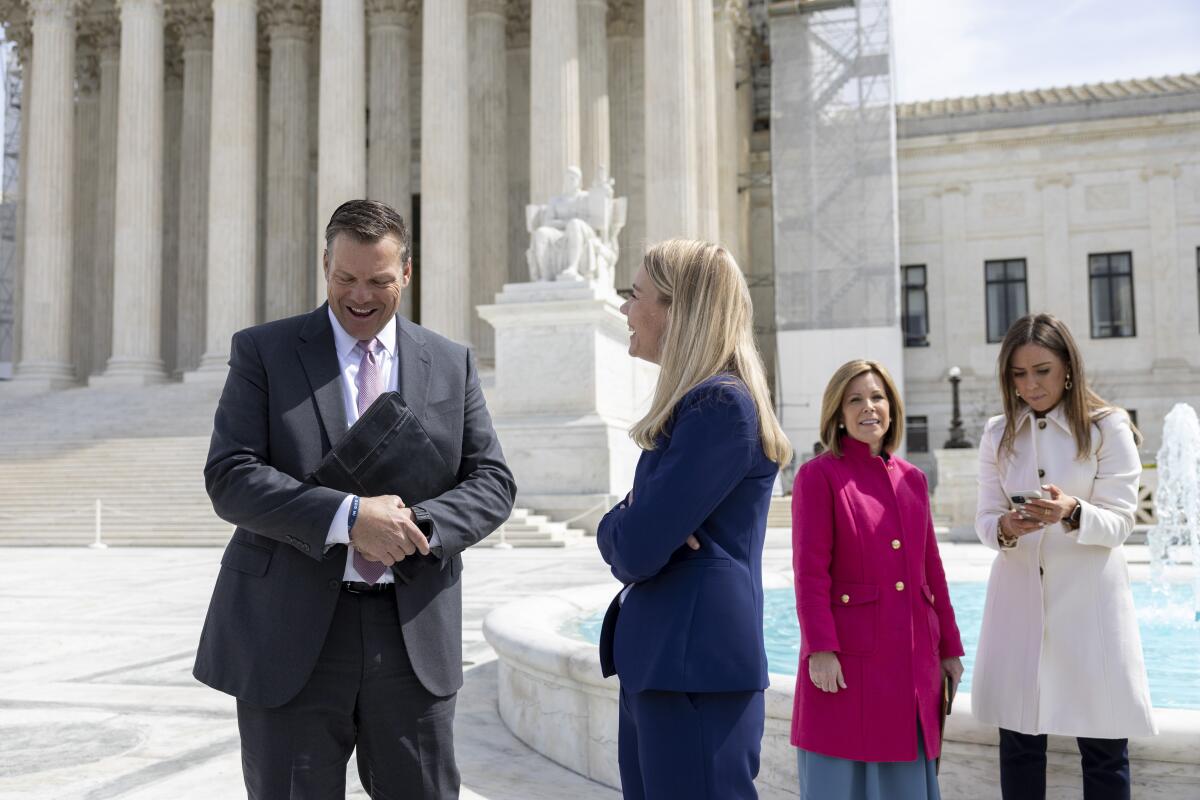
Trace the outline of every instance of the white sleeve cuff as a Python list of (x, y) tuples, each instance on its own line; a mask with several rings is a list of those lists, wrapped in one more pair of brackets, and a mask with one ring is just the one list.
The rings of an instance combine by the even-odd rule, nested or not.
[(330, 525), (325, 542), (325, 550), (337, 544), (349, 544), (350, 540), (348, 526), (349, 511), (353, 499), (353, 495), (348, 494), (341, 503)]

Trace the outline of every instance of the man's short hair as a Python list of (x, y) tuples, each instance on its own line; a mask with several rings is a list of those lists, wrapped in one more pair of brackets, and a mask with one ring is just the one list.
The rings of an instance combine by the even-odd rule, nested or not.
[(370, 244), (377, 242), (389, 235), (395, 236), (400, 243), (400, 264), (407, 264), (411, 254), (411, 233), (400, 214), (386, 203), (365, 199), (356, 199), (345, 202), (333, 212), (325, 232), (326, 248), (331, 249), (335, 237), (340, 234), (348, 234), (360, 242)]

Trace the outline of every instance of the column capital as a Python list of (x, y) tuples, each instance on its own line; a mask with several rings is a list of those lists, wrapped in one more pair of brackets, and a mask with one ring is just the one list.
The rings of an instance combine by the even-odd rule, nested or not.
[(164, 73), (165, 85), (168, 90), (181, 88), (182, 84), (184, 63), (183, 59), (184, 49), (181, 41), (177, 38), (164, 36)]
[(727, 19), (740, 27), (744, 26), (748, 27), (750, 23), (745, 0), (713, 0), (713, 11), (715, 19)]
[(633, 0), (610, 0), (608, 18), (608, 32), (610, 36), (635, 36), (642, 30), (641, 5)]
[(415, 24), (419, 10), (419, 0), (366, 0), (365, 8), (370, 25), (397, 25), (401, 27), (410, 28)]
[(507, 16), (508, 3), (504, 0), (469, 0), (468, 11), (469, 15), (475, 15), (488, 14), (505, 17)]
[(90, 37), (81, 37), (77, 44), (76, 57), (76, 75), (78, 96), (82, 98), (95, 96), (99, 86), (99, 60), (97, 50), (94, 43)]
[(512, 0), (507, 7), (507, 45), (511, 48), (528, 48), (530, 44), (531, 20), (531, 0)]
[(59, 19), (64, 18), (73, 19), (76, 13), (85, 9), (90, 0), (45, 0), (24, 0), (31, 20), (42, 18), (50, 18)]
[(318, 25), (319, 9), (302, 0), (259, 0), (259, 23), (269, 39), (298, 39), (306, 41), (310, 40)]
[(203, 0), (185, 0), (172, 5), (167, 14), (167, 25), (172, 35), (181, 42), (184, 53), (196, 51), (212, 51), (212, 4)]
[[(7, 24), (5, 33), (8, 40), (13, 42), (16, 48), (18, 58), (21, 63), (28, 63), (28, 59), (31, 53), (32, 39), (32, 20), (27, 16), (22, 15)], [(17, 13), (20, 10), (18, 6)]]
[(1053, 174), (1039, 175), (1035, 181), (1036, 188), (1040, 190), (1048, 186), (1060, 185), (1068, 189), (1073, 183), (1073, 176), (1068, 173), (1051, 173)]

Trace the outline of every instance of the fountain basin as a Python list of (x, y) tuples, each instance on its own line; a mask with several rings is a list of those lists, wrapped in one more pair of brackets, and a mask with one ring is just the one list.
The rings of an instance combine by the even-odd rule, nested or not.
[[(557, 763), (608, 786), (619, 788), (617, 763), (618, 681), (602, 678), (596, 645), (562, 633), (566, 624), (589, 617), (606, 607), (618, 587), (610, 583), (529, 597), (494, 610), (485, 620), (483, 633), (498, 655), (499, 714), (507, 727), (526, 744)], [(1160, 735), (1130, 741), (1135, 796), (1191, 800), (1200, 781), (1200, 710), (1154, 708)], [(979, 723), (971, 716), (969, 695), (961, 694), (947, 723), (940, 781), (945, 798), (1000, 798), (996, 729)], [(772, 673), (766, 700), (766, 719), (758, 787), (763, 800), (798, 796), (795, 752), (789, 740), (795, 674)], [(1081, 798), (1078, 752), (1074, 740), (1051, 736), (1048, 755), (1048, 799)]]

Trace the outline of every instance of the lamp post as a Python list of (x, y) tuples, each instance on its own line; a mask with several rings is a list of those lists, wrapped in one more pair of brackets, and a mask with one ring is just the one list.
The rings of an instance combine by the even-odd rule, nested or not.
[(948, 376), (952, 389), (952, 417), (950, 431), (950, 437), (944, 444), (944, 449), (966, 449), (972, 447), (964, 435), (960, 410), (959, 387), (961, 380), (961, 369), (955, 365), (949, 369)]

